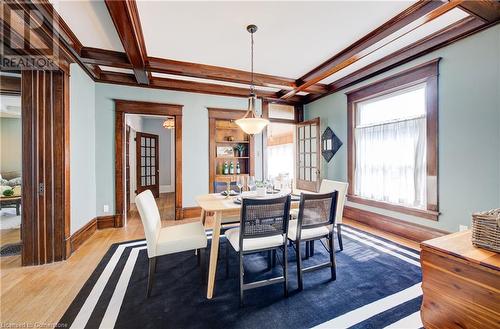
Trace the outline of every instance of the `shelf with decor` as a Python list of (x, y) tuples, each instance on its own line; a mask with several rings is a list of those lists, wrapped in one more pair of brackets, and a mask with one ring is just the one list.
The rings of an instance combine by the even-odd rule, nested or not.
[[(238, 175), (243, 175), (245, 176), (254, 175), (254, 138), (239, 128), (234, 121), (244, 115), (245, 111), (239, 110), (208, 108), (209, 118), (209, 191), (213, 192), (214, 182), (228, 182), (236, 181)], [(224, 166), (227, 165), (227, 170), (228, 174), (224, 174)], [(234, 170), (230, 171), (231, 163)], [(239, 173), (237, 173), (237, 167), (239, 167)]]

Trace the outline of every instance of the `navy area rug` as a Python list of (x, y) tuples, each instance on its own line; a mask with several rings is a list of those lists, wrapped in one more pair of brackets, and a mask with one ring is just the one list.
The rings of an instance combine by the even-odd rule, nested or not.
[[(418, 252), (343, 224), (343, 240), (344, 250), (336, 252), (337, 270), (337, 281), (331, 281), (329, 268), (304, 274), (304, 291), (297, 292), (295, 254), (290, 246), (289, 253), (289, 298), (284, 298), (282, 283), (245, 292), (245, 307), (239, 308), (238, 258), (233, 250), (230, 255), (230, 272), (227, 278), (225, 272), (225, 254), (226, 240), (222, 236), (214, 298), (210, 300), (206, 299), (206, 286), (201, 283), (200, 272), (195, 255), (191, 252), (168, 255), (158, 259), (155, 281), (151, 298), (146, 298), (148, 259), (144, 240), (116, 244), (112, 246), (83, 287), (60, 321), (60, 325), (73, 328), (281, 328), (422, 328), (419, 311), (422, 299), (421, 280), (421, 271)], [(263, 253), (245, 257), (245, 281), (252, 281), (281, 273), (280, 263), (271, 271), (267, 271), (267, 258)], [(315, 255), (304, 262), (305, 266), (326, 261), (329, 255), (318, 240), (315, 246)], [(212, 232), (206, 232), (210, 240)]]

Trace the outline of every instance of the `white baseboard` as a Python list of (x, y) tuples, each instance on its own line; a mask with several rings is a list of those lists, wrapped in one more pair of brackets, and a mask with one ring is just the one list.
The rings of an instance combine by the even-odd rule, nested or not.
[(160, 185), (160, 193), (167, 193), (174, 192), (175, 190), (175, 186), (173, 185)]

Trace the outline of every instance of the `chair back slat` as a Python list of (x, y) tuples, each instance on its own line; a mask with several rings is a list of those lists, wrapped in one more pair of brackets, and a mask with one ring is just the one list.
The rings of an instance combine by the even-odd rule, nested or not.
[(334, 224), (338, 192), (334, 191), (326, 194), (301, 194), (298, 218), (298, 227), (304, 229), (325, 226)]
[(240, 240), (244, 239), (255, 238), (277, 235), (287, 235), (290, 207), (290, 196), (289, 196), (267, 199), (255, 199), (243, 198), (241, 215), (240, 230)]

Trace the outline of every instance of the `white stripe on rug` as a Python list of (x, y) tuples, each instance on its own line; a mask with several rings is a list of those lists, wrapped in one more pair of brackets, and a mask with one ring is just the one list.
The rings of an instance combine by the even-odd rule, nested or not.
[(76, 317), (75, 318), (70, 328), (74, 328), (79, 329), (85, 327), (101, 295), (122, 254), (126, 247), (136, 246), (138, 245), (145, 244), (145, 240), (141, 240), (143, 241), (138, 241), (119, 245), (103, 271), (99, 277)]
[(106, 329), (114, 327), (126, 292), (130, 279), (138, 257), (139, 251), (148, 248), (145, 246), (137, 247), (132, 249), (115, 288), (112, 296), (109, 302), (105, 313), (103, 317), (99, 328)]
[(407, 250), (396, 245), (371, 236), (352, 229), (348, 227), (344, 226), (343, 227), (342, 231), (347, 231), (352, 234), (354, 234), (358, 236), (384, 245), (393, 250), (397, 250), (403, 253), (413, 257), (420, 258), (420, 257), (417, 251), (412, 252), (412, 251)]
[(333, 319), (323, 323), (313, 328), (347, 328), (366, 320), (376, 315), (422, 295), (421, 282), (406, 289), (394, 294), (378, 300), (351, 311)]
[(348, 237), (352, 239), (356, 240), (367, 245), (379, 250), (391, 255), (407, 262), (411, 264), (416, 266), (421, 267), (420, 263), (417, 261), (413, 259), (411, 259), (393, 251), (381, 246), (371, 242), (367, 241), (362, 238), (356, 236), (346, 232), (342, 233)]
[(397, 329), (406, 328), (404, 329), (422, 328), (423, 326), (422, 319), (421, 321), (420, 311), (418, 311), (406, 317), (401, 319), (386, 327), (383, 329)]

